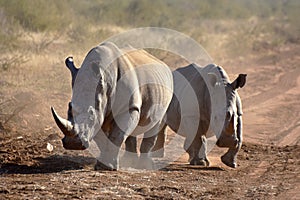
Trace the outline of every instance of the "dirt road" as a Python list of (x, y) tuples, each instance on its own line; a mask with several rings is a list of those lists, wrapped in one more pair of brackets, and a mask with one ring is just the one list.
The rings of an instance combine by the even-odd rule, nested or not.
[[(20, 126), (6, 127), (0, 123), (0, 178), (0, 199), (123, 199), (127, 198), (138, 199), (292, 199), (300, 199), (300, 100), (300, 66), (299, 45), (290, 45), (275, 54), (276, 59), (267, 57), (259, 60), (249, 60), (241, 62), (229, 61), (222, 64), (232, 77), (239, 73), (248, 73), (247, 85), (240, 92), (244, 108), (244, 144), (238, 156), (239, 162), (237, 169), (228, 168), (220, 162), (220, 156), (224, 150), (216, 147), (209, 155), (212, 165), (206, 168), (187, 165), (186, 156), (159, 171), (139, 171), (135, 170), (127, 171), (121, 170), (117, 172), (93, 171), (94, 158), (86, 151), (81, 152), (64, 150), (60, 142), (61, 136), (53, 121), (48, 122), (41, 131), (34, 131), (29, 125), (34, 117), (26, 113), (20, 114), (22, 121)], [(40, 113), (39, 117), (50, 115), (49, 108), (41, 112), (38, 108), (47, 105), (39, 94), (29, 92), (29, 97), (37, 102), (35, 112)], [(53, 147), (53, 152), (46, 149), (49, 142)], [(52, 95), (62, 99), (66, 97)], [(42, 118), (39, 123), (43, 124)]]

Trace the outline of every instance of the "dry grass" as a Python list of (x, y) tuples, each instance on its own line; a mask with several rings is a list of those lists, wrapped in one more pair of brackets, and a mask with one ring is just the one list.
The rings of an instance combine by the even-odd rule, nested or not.
[[(232, 60), (244, 62), (253, 58), (259, 60), (263, 56), (269, 56), (270, 61), (277, 62), (278, 58), (272, 53), (288, 43), (299, 43), (299, 36), (297, 26), (300, 21), (295, 10), (300, 4), (294, 1), (290, 1), (284, 6), (281, 1), (274, 2), (274, 13), (266, 5), (271, 4), (267, 2), (256, 1), (246, 8), (247, 1), (241, 1), (230, 4), (230, 8), (217, 10), (209, 1), (200, 2), (195, 0), (188, 3), (178, 0), (170, 2), (126, 1), (119, 2), (113, 1), (109, 3), (104, 1), (68, 2), (52, 1), (54, 2), (40, 1), (40, 8), (46, 8), (42, 15), (36, 9), (32, 9), (33, 1), (28, 4), (18, 4), (17, 1), (0, 1), (0, 71), (1, 75), (0, 86), (1, 103), (0, 108), (1, 122), (17, 122), (21, 119), (23, 114), (34, 115), (29, 108), (36, 104), (36, 113), (43, 113), (46, 122), (44, 126), (49, 126), (49, 107), (54, 104), (63, 113), (71, 94), (70, 75), (64, 64), (65, 57), (73, 55), (76, 66), (80, 65), (89, 49), (98, 44), (105, 39), (113, 35), (137, 26), (160, 26), (174, 29), (182, 32), (190, 36), (202, 45), (216, 62), (220, 64), (230, 64)], [(25, 93), (30, 94), (28, 98), (15, 100), (16, 95)], [(228, 8), (227, 4), (221, 2), (216, 6), (220, 8)], [(164, 58), (166, 62), (170, 62), (170, 58)], [(21, 115), (21, 117), (9, 117)]]

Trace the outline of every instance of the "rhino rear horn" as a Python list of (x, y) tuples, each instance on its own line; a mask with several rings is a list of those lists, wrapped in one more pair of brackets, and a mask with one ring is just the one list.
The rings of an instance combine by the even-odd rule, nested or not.
[(57, 125), (63, 133), (64, 135), (69, 136), (74, 136), (75, 134), (73, 128), (73, 126), (70, 121), (67, 120), (62, 118), (58, 115), (53, 107), (51, 107), (51, 111), (55, 121)]
[(65, 61), (65, 63), (67, 67), (71, 72), (72, 80), (72, 88), (74, 85), (74, 83), (79, 69), (75, 67), (73, 59), (73, 57), (69, 56), (71, 57), (67, 57)]

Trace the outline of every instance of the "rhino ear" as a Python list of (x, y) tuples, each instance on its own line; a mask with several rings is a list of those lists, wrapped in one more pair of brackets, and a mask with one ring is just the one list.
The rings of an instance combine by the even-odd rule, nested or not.
[(231, 83), (232, 87), (234, 90), (240, 88), (242, 88), (246, 83), (246, 78), (247, 74), (239, 74), (239, 75), (236, 79), (236, 80)]
[(79, 69), (75, 67), (73, 60), (73, 57), (69, 56), (71, 57), (67, 57), (65, 61), (65, 63), (68, 69), (70, 70), (72, 78), (72, 88), (74, 85), (74, 83)]
[(214, 73), (208, 73), (208, 80), (212, 87), (213, 85), (213, 88), (216, 84), (218, 80), (218, 78), (216, 74)]
[(68, 69), (69, 67), (69, 71), (70, 70), (72, 74), (77, 74), (78, 70), (78, 68), (76, 68), (74, 64), (73, 58), (74, 57), (70, 56), (65, 59), (65, 63), (67, 67)]

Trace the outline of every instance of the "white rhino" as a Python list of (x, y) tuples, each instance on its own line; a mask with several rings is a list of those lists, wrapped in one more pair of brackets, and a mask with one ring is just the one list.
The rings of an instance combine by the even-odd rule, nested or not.
[[(140, 149), (142, 162), (150, 160), (149, 152), (153, 146), (157, 136), (158, 128), (172, 98), (173, 90), (173, 82), (172, 73), (168, 66), (145, 51), (131, 48), (125, 49), (120, 49), (112, 43), (106, 42), (90, 50), (79, 69), (75, 67), (71, 58), (67, 58), (66, 63), (72, 74), (72, 99), (69, 104), (68, 119), (64, 119), (57, 115), (53, 107), (51, 108), (53, 116), (58, 126), (65, 136), (62, 140), (64, 148), (74, 150), (83, 150), (88, 148), (92, 140), (95, 141), (101, 152), (95, 168), (103, 168), (116, 171), (119, 167), (119, 159), (120, 147), (127, 137), (144, 133), (144, 137)], [(131, 145), (125, 145), (128, 151), (136, 152), (135, 146)]]
[(165, 124), (159, 133), (158, 139), (155, 146), (152, 150), (154, 155), (160, 157), (164, 156), (164, 145), (166, 138), (165, 130), (167, 125), (175, 132), (185, 137), (185, 141), (184, 148), (189, 155), (189, 163), (192, 165), (200, 165), (209, 166), (209, 161), (207, 158), (207, 142), (206, 138), (216, 135), (218, 139), (216, 144), (220, 147), (228, 147), (229, 149), (221, 158), (222, 162), (227, 165), (234, 168), (236, 167), (237, 154), (242, 144), (242, 107), (241, 100), (236, 89), (244, 87), (246, 80), (246, 74), (240, 74), (235, 81), (231, 82), (223, 68), (217, 65), (211, 64), (201, 68), (194, 64), (191, 64), (173, 71), (174, 93), (172, 100), (167, 111)]

